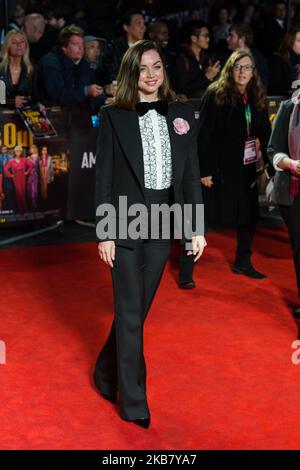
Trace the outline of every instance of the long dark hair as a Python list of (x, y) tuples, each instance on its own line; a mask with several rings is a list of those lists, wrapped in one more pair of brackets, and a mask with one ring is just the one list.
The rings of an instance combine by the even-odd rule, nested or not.
[(148, 40), (140, 40), (127, 50), (123, 57), (117, 78), (117, 90), (114, 102), (116, 106), (127, 109), (133, 109), (139, 100), (138, 89), (138, 84), (140, 73), (140, 65), (142, 56), (146, 51), (154, 50), (158, 53), (162, 62), (164, 71), (164, 80), (158, 91), (158, 97), (169, 102), (175, 101), (175, 93), (171, 90), (168, 77), (166, 71), (163, 54), (155, 42)]
[(296, 35), (300, 32), (300, 28), (297, 26), (298, 27), (293, 27), (291, 28), (286, 32), (280, 45), (277, 52), (275, 54), (279, 55), (282, 57), (291, 65), (290, 59), (290, 55), (294, 45), (296, 39)]
[[(251, 53), (241, 50), (237, 50), (231, 54), (231, 55), (222, 69), (219, 79), (210, 85), (208, 89), (214, 91), (216, 104), (221, 106), (225, 104), (236, 106), (240, 101), (241, 96), (234, 81), (232, 69), (236, 62), (245, 57), (249, 57), (254, 67), (255, 67), (255, 61)], [(266, 95), (259, 76), (255, 68), (253, 70), (253, 75), (248, 85), (247, 89), (254, 103), (255, 108), (260, 111), (266, 107)]]

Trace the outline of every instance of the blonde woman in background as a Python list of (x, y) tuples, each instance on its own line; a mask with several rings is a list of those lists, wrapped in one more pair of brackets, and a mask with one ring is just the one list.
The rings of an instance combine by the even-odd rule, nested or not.
[(18, 31), (11, 30), (6, 34), (2, 48), (1, 54), (2, 60), (0, 66), (0, 78), (5, 82), (6, 88), (6, 106), (17, 108), (21, 108), (26, 105), (36, 104), (38, 100), (36, 71), (30, 61), (29, 56), (29, 45), (25, 33)]

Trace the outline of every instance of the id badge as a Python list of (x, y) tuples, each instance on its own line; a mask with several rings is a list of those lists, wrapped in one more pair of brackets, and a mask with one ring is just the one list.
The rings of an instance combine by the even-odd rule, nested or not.
[(244, 156), (243, 161), (244, 165), (257, 162), (258, 160), (258, 154), (257, 149), (256, 138), (254, 137), (250, 137), (245, 141)]

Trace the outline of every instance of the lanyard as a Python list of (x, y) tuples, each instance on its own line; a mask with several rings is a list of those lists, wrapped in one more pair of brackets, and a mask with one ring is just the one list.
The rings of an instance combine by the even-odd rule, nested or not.
[(245, 114), (247, 129), (247, 134), (249, 138), (250, 132), (252, 117), (250, 106), (248, 100), (247, 94), (246, 92), (243, 96), (243, 100), (245, 105)]

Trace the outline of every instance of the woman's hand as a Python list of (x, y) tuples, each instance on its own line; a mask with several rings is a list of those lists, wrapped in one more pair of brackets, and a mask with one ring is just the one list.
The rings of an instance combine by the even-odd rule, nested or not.
[(117, 88), (117, 83), (115, 81), (110, 84), (105, 86), (104, 89), (105, 89), (105, 93), (114, 97), (116, 96)]
[(207, 245), (207, 243), (204, 236), (196, 236), (192, 237), (192, 252), (191, 250), (187, 252), (187, 255), (196, 255), (194, 259), (194, 263), (195, 262), (199, 259), (202, 254), (204, 249)]
[(300, 160), (294, 160), (290, 159), (289, 166), (289, 168), (292, 173), (293, 174), (299, 177), (300, 175)]
[(113, 268), (113, 262), (115, 259), (115, 242), (113, 241), (104, 241), (98, 243), (98, 252), (101, 260), (102, 260), (112, 268)]
[(277, 165), (280, 169), (289, 171), (293, 173), (297, 176), (300, 176), (300, 160), (294, 160), (290, 158), (287, 156), (284, 157), (284, 158), (279, 161)]
[(27, 97), (23, 96), (16, 96), (15, 99), (15, 104), (16, 108), (21, 108), (25, 105), (26, 105), (28, 101)]
[(96, 84), (92, 84), (87, 87), (88, 96), (95, 98), (99, 96), (104, 93), (104, 88)]
[(44, 105), (41, 103), (39, 103), (38, 106), (39, 110), (41, 113), (45, 113), (46, 112), (46, 108), (45, 105)]
[(206, 72), (205, 74), (208, 79), (209, 80), (211, 81), (219, 74), (221, 67), (220, 61), (216, 61), (215, 63), (207, 67)]
[(208, 177), (201, 178), (201, 183), (205, 186), (209, 188), (211, 188), (211, 187), (213, 184), (212, 176), (206, 176)]

